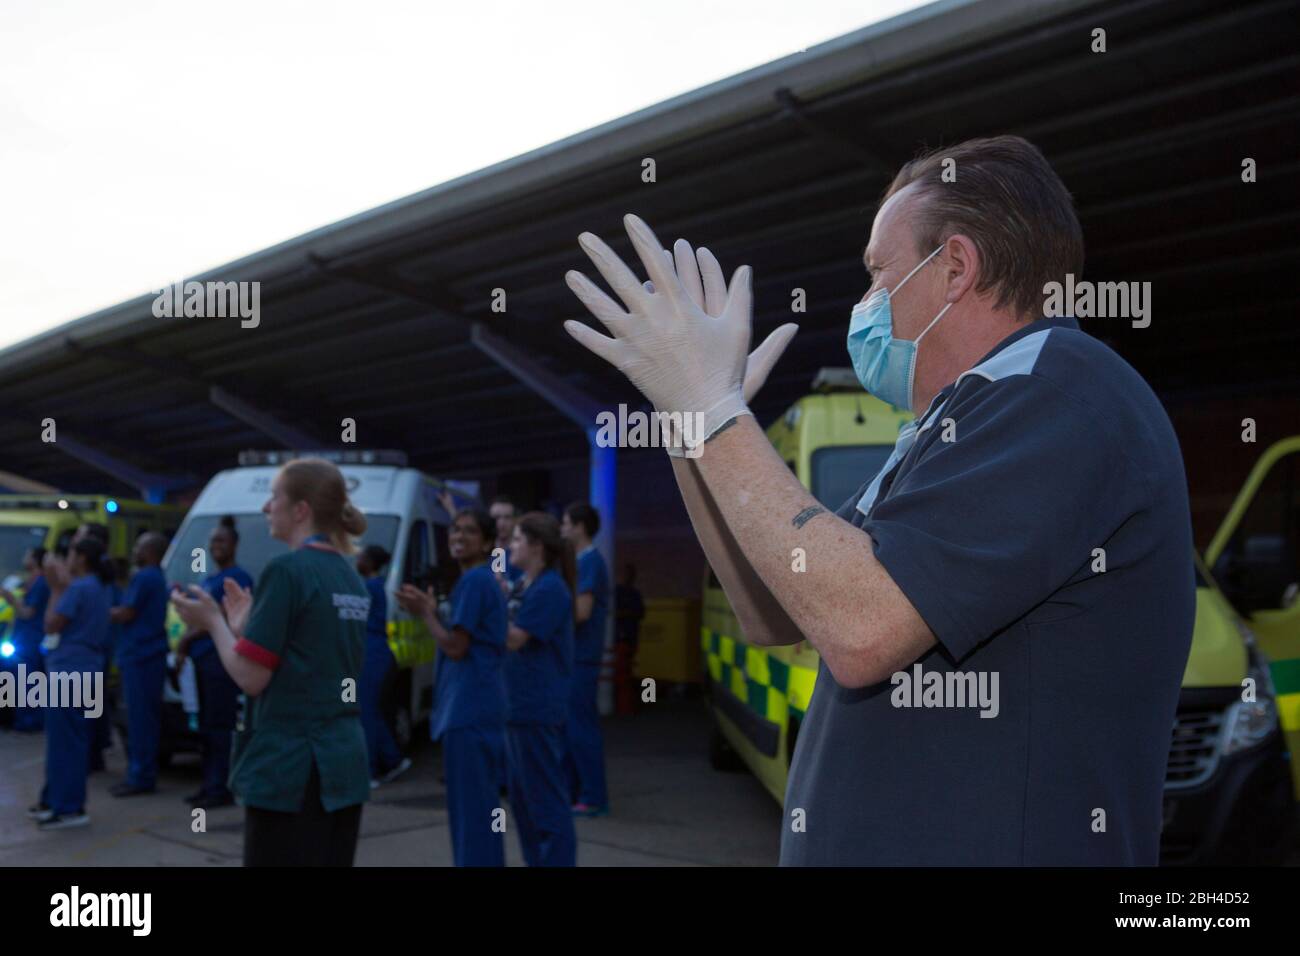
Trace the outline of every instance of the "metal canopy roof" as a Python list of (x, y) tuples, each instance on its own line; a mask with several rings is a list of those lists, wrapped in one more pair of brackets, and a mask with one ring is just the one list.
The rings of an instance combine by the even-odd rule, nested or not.
[[(956, 0), (925, 7), (260, 252), (192, 279), (261, 282), (261, 327), (243, 330), (236, 318), (158, 319), (148, 294), (0, 351), (0, 445), (5, 469), (70, 490), (127, 486), (40, 441), (40, 420), (53, 417), (64, 435), (150, 472), (201, 482), (246, 448), (276, 445), (230, 410), (237, 402), (269, 413), (326, 444), (337, 445), (341, 418), (356, 419), (359, 445), (407, 449), (416, 466), (449, 476), (536, 467), (586, 454), (582, 431), (470, 343), (476, 322), (604, 403), (642, 404), (631, 385), (563, 333), (561, 320), (586, 315), (562, 279), (570, 267), (596, 276), (575, 240), (587, 228), (628, 253), (620, 216), (637, 211), (666, 243), (679, 236), (711, 247), (729, 273), (742, 262), (755, 267), (756, 337), (791, 317), (803, 327), (755, 406), (765, 421), (806, 390), (819, 366), (843, 364), (848, 310), (864, 291), (860, 260), (878, 196), (900, 164), (921, 148), (1004, 132), (1022, 134), (1041, 147), (1075, 196), (1087, 240), (1087, 279), (1152, 282), (1153, 322), (1144, 330), (1117, 319), (1091, 320), (1084, 327), (1113, 343), (1163, 395), (1297, 388), (1300, 131), (1296, 0), (1171, 0), (1007, 2)], [(790, 316), (792, 288), (807, 290), (808, 313)], [(1106, 29), (1108, 52), (1090, 52), (1094, 28)], [(640, 181), (644, 157), (656, 159), (657, 183)], [(1258, 163), (1258, 183), (1241, 183), (1245, 157)], [(496, 287), (509, 296), (506, 314), (490, 310)]]

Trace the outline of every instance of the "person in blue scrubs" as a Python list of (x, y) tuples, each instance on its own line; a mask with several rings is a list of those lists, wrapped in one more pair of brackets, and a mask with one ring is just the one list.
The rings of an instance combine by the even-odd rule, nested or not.
[[(237, 721), (239, 689), (222, 665), (211, 637), (207, 632), (188, 630), (178, 642), (175, 653), (177, 668), (187, 655), (194, 664), (200, 699), (199, 732), (202, 738), (202, 783), (200, 789), (185, 798), (190, 805), (207, 809), (232, 805), (235, 799), (228, 786), (232, 739)], [(239, 536), (233, 516), (223, 516), (208, 538), (208, 554), (218, 570), (201, 581), (200, 586), (220, 605), (224, 605), (226, 579), (233, 580), (240, 588), (252, 591), (254, 584), (252, 576), (236, 563)]]
[(46, 666), (51, 686), (78, 681), (83, 689), (81, 700), (51, 701), (46, 710), (46, 785), (40, 802), (27, 811), (41, 829), (51, 830), (83, 826), (90, 822), (85, 809), (90, 730), (85, 711), (94, 709), (86, 698), (98, 675), (99, 705), (103, 706), (103, 660), (108, 637), (110, 603), (106, 585), (113, 571), (100, 542), (88, 537), (73, 545), (66, 567), (62, 561), (47, 563), (50, 593), (43, 629), (49, 634), (58, 636), (56, 645), (47, 653)]
[[(28, 676), (40, 671), (44, 667), (40, 646), (44, 637), (44, 619), (50, 595), (50, 589), (42, 571), (45, 549), (39, 547), (28, 550), (23, 559), (24, 591), (21, 600), (5, 588), (0, 588), (0, 596), (14, 609), (15, 619), (12, 639), (15, 649), (13, 665), (25, 665)], [(21, 694), (20, 703), (15, 715), (13, 730), (20, 732), (39, 732), (43, 726), (43, 715), (39, 709), (21, 706)]]
[(529, 866), (575, 866), (577, 846), (568, 783), (564, 771), (564, 728), (574, 660), (573, 586), (575, 582), (573, 554), (553, 516), (533, 511), (517, 520), (511, 544), (511, 561), (524, 572), (522, 596), (511, 602), (513, 612), (507, 635), (506, 683), (509, 702), (506, 735), (509, 777), (509, 799), (524, 858)]
[(383, 712), (383, 702), (386, 689), (396, 668), (396, 661), (387, 640), (388, 605), (383, 570), (392, 558), (389, 552), (379, 545), (372, 544), (363, 548), (357, 559), (356, 567), (365, 584), (370, 600), (365, 637), (365, 648), (360, 686), (361, 718), (366, 738), (372, 788), (391, 782), (411, 767), (411, 760), (402, 755)]
[[(88, 536), (97, 541), (105, 551), (109, 577), (106, 583), (110, 597), (110, 607), (120, 603), (122, 595), (120, 583), (126, 576), (120, 567), (121, 561), (107, 557), (110, 551), (110, 537), (108, 527), (103, 523), (87, 521), (79, 525), (69, 543), (69, 549)], [(89, 772), (94, 773), (106, 770), (104, 751), (111, 746), (113, 709), (110, 692), (109, 699), (99, 715), (88, 719), (90, 743), (88, 751)], [(112, 666), (114, 650), (121, 631), (121, 624), (110, 623), (108, 643), (104, 650), (102, 667), (106, 683)], [(46, 557), (58, 563), (66, 559), (67, 551), (61, 556)]]
[(507, 612), (505, 599), (489, 564), (494, 541), (494, 522), (486, 511), (474, 507), (457, 512), (449, 532), (449, 549), (461, 572), (448, 600), (439, 613), (431, 587), (425, 593), (406, 583), (397, 596), (405, 610), (422, 618), (438, 642), (431, 735), (436, 742), (441, 739), (454, 863), (458, 866), (504, 866), (504, 817), (498, 794), (504, 759), (506, 692), (502, 668), (506, 649)]
[(156, 788), (158, 755), (161, 732), (163, 686), (168, 648), (165, 625), (168, 590), (160, 565), (167, 543), (162, 534), (151, 532), (139, 536), (133, 551), (133, 558), (138, 568), (129, 585), (122, 604), (112, 608), (111, 619), (124, 627), (116, 652), (128, 714), (128, 771), (126, 779), (109, 790), (115, 797), (125, 797), (154, 792)]
[(577, 554), (577, 580), (575, 604), (575, 665), (565, 730), (567, 750), (565, 764), (574, 801), (572, 811), (575, 815), (592, 817), (608, 814), (608, 799), (602, 734), (598, 706), (598, 687), (605, 642), (610, 593), (610, 582), (605, 560), (592, 541), (600, 528), (599, 512), (588, 503), (579, 501), (566, 507), (561, 523), (561, 532)]

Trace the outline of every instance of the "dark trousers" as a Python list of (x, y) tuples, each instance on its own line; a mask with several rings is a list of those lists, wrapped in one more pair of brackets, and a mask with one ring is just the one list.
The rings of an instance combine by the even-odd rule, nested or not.
[(509, 799), (524, 858), (528, 866), (576, 866), (576, 834), (563, 766), (564, 740), (563, 726), (509, 723), (505, 732), (509, 767)]
[(228, 789), (232, 738), (237, 716), (238, 688), (225, 670), (217, 653), (213, 652), (193, 659), (200, 696), (200, 733), (202, 737), (202, 794), (204, 798), (223, 799), (231, 795)]
[[(46, 709), (46, 785), (41, 801), (61, 816), (84, 811), (86, 801), (88, 754), (90, 739), (90, 727), (83, 708), (63, 707)], [(57, 674), (57, 669), (50, 673), (51, 679)]]
[(456, 866), (505, 866), (503, 833), (495, 826), (500, 803), (499, 782), (505, 758), (500, 727), (484, 730), (473, 726), (447, 730), (442, 737), (444, 769), (447, 783), (447, 803), (454, 862)]
[(245, 816), (244, 867), (284, 866), (347, 867), (353, 866), (363, 805), (359, 804), (331, 812), (325, 810), (320, 799), (320, 778), (317, 768), (313, 765), (301, 811), (294, 813), (247, 807)]
[(371, 777), (377, 779), (401, 763), (402, 754), (390, 730), (382, 708), (382, 703), (396, 666), (395, 660), (386, 638), (368, 634), (366, 638), (360, 688), (361, 719), (366, 738)]
[(564, 764), (571, 794), (577, 802), (595, 807), (605, 807), (608, 803), (601, 722), (598, 706), (598, 693), (601, 662), (577, 662), (572, 677), (565, 733), (567, 747)]
[(119, 663), (128, 719), (127, 749), (128, 761), (127, 784), (151, 791), (157, 784), (158, 757), (161, 732), (163, 688), (166, 668), (166, 657), (160, 654), (144, 659)]

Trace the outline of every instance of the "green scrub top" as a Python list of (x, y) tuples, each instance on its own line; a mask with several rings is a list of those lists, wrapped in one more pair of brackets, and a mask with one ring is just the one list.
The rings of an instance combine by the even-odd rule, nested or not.
[(369, 796), (369, 765), (356, 688), (361, 674), (369, 599), (364, 583), (350, 562), (330, 546), (312, 542), (270, 561), (260, 577), (246, 633), (239, 640), (235, 651), (274, 670), (271, 680), (261, 694), (249, 699), (246, 718), (237, 729), (233, 745), (230, 787), (245, 806), (284, 812), (301, 812), (313, 762), (319, 770), (322, 807), (329, 812), (365, 802)]

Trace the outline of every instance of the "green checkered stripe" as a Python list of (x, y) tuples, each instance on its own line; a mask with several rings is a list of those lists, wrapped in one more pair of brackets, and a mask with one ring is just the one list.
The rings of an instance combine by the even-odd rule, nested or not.
[(810, 699), (817, 672), (806, 668), (792, 667), (762, 650), (706, 627), (701, 627), (701, 640), (710, 676), (730, 691), (761, 718), (783, 725), (791, 713), (802, 720)]

